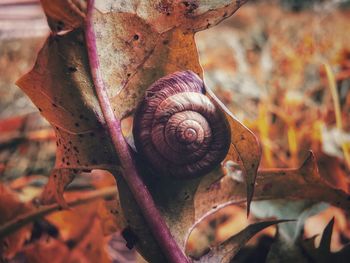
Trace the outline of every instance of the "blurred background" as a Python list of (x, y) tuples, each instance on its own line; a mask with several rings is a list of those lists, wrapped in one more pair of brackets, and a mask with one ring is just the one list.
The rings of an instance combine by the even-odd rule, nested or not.
[[(259, 137), (263, 147), (262, 168), (282, 167), (287, 168), (298, 167), (304, 160), (309, 148), (315, 152), (322, 177), (331, 185), (349, 193), (350, 163), (350, 1), (340, 0), (290, 0), (266, 1), (251, 1), (245, 5), (233, 16), (214, 28), (200, 32), (196, 36), (200, 60), (204, 70), (206, 83), (230, 110)], [(0, 225), (31, 209), (41, 192), (54, 163), (56, 146), (53, 131), (30, 101), (14, 83), (21, 76), (31, 68), (35, 61), (36, 55), (49, 33), (47, 23), (38, 0), (0, 0)], [(133, 250), (128, 249), (122, 236), (128, 235), (119, 230), (117, 217), (114, 213), (112, 193), (107, 191), (115, 183), (110, 175), (101, 171), (97, 171), (91, 175), (83, 175), (75, 179), (64, 196), (68, 200), (84, 196), (92, 191), (97, 191), (98, 197), (68, 211), (57, 211), (45, 217), (33, 220), (32, 224), (11, 235), (1, 246), (4, 262), (142, 262), (141, 257)], [(350, 242), (350, 232), (349, 215), (335, 207), (323, 205), (310, 210), (310, 204), (303, 202), (285, 203), (281, 201), (271, 202), (256, 202), (253, 206), (253, 217), (247, 220), (244, 207), (230, 206), (223, 209), (203, 222), (192, 234), (188, 250), (197, 255), (209, 244), (216, 244), (242, 229), (258, 217), (296, 217), (303, 214), (305, 218), (305, 226), (302, 232), (302, 239), (317, 236), (316, 243), (328, 222), (335, 217), (331, 248), (334, 254)], [(237, 256), (233, 262), (265, 262), (274, 239), (277, 230), (273, 226), (258, 234)], [(85, 251), (86, 246), (90, 246), (89, 252)]]

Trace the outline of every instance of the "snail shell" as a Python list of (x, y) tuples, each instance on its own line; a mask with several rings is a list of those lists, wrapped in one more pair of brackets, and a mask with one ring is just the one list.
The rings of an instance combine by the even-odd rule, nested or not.
[(141, 155), (152, 167), (156, 176), (161, 176), (177, 178), (190, 178), (200, 176), (209, 172), (224, 159), (228, 151), (230, 143), (230, 132), (229, 125), (222, 111), (205, 95), (204, 83), (196, 74), (190, 71), (175, 72), (158, 80), (147, 89), (143, 100), (136, 111), (134, 118), (133, 134), (136, 148)]

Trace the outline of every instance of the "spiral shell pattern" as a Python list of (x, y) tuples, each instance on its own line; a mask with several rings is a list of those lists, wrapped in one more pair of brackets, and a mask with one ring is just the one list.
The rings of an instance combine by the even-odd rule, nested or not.
[(230, 128), (223, 113), (205, 94), (204, 83), (196, 74), (190, 71), (183, 71), (174, 73), (158, 80), (147, 89), (144, 99), (139, 106), (135, 114), (133, 132), (136, 149), (150, 164), (156, 176), (163, 176), (177, 178), (190, 178), (203, 175), (210, 171), (224, 159), (228, 151), (230, 143)]

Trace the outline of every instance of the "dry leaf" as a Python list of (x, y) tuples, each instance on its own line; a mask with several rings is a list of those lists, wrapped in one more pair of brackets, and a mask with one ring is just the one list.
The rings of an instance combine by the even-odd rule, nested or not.
[(25, 257), (29, 262), (34, 263), (48, 262), (57, 263), (61, 263), (66, 262), (65, 259), (69, 254), (69, 250), (67, 246), (61, 241), (51, 238), (46, 239), (41, 239), (33, 244), (26, 246), (23, 252), (24, 252)]
[(70, 30), (81, 26), (84, 20), (86, 11), (86, 0), (41, 0), (41, 4), (46, 14), (48, 22), (50, 29), (54, 32), (59, 32), (63, 30)]
[[(223, 176), (221, 169), (214, 171), (205, 178), (201, 180), (195, 179), (185, 184), (180, 181), (176, 181), (158, 180), (149, 184), (153, 187), (150, 189), (168, 225), (170, 226), (172, 233), (180, 246), (185, 247), (185, 243), (192, 229), (205, 217), (228, 205), (235, 204), (243, 204), (246, 200), (246, 190), (244, 182), (238, 181), (227, 175)], [(344, 209), (350, 210), (347, 194), (339, 190), (331, 188), (325, 182), (319, 175), (314, 156), (311, 152), (304, 164), (300, 168), (294, 169), (279, 169), (263, 170), (258, 173), (253, 200), (274, 200), (278, 199), (293, 200), (308, 200), (316, 202), (329, 202)], [(151, 235), (148, 229), (144, 227), (145, 223), (133, 199), (122, 178), (118, 181), (121, 201), (128, 222), (138, 239), (138, 241), (135, 245), (140, 248), (143, 256), (153, 262), (161, 262), (165, 259), (157, 252), (158, 247)]]
[(209, 97), (224, 110), (226, 116), (229, 122), (231, 130), (231, 146), (227, 155), (226, 160), (230, 160), (236, 162), (240, 165), (245, 177), (247, 189), (247, 201), (248, 215), (249, 211), (250, 203), (252, 200), (254, 192), (254, 187), (262, 152), (261, 149), (260, 144), (256, 136), (252, 132), (233, 116), (233, 115), (219, 100), (210, 89), (207, 89)]
[[(132, 113), (143, 95), (146, 88), (157, 79), (169, 73), (180, 70), (192, 70), (202, 77), (202, 72), (199, 62), (194, 40), (194, 33), (216, 24), (236, 11), (246, 1), (201, 1), (137, 1), (129, 3), (114, 1), (97, 1), (93, 21), (97, 37), (97, 46), (105, 85), (116, 116), (122, 118)], [(70, 33), (51, 36), (41, 51), (35, 67), (17, 83), (28, 94), (44, 116), (55, 128), (57, 139), (57, 147), (56, 164), (44, 197), (50, 199), (49, 191), (63, 206), (62, 191), (71, 178), (72, 169), (114, 169), (118, 164), (118, 158), (111, 147), (111, 143), (104, 128), (105, 122), (92, 84), (79, 17), (68, 15), (60, 8), (60, 3), (65, 6), (66, 2), (52, 4), (59, 12), (44, 7), (49, 18), (66, 20), (67, 28), (76, 28)], [(183, 247), (190, 228), (195, 222), (224, 202), (231, 202), (238, 190), (245, 194), (239, 196), (241, 203), (245, 200), (244, 196), (248, 195), (248, 207), (252, 198), (255, 179), (261, 153), (260, 147), (254, 135), (225, 109), (232, 129), (232, 145), (227, 159), (239, 162), (246, 177), (247, 191), (240, 189), (221, 193), (214, 198), (211, 191), (212, 182), (221, 175), (214, 172), (203, 179), (197, 179), (184, 182), (160, 180), (148, 183), (151, 192), (177, 242)], [(152, 262), (162, 261), (161, 255), (141, 215), (137, 213), (137, 208), (122, 177), (118, 183), (125, 215), (129, 220), (133, 230), (139, 238), (138, 245)], [(213, 94), (208, 89), (208, 96), (222, 107)], [(202, 197), (209, 191), (208, 197)]]
[[(8, 221), (28, 212), (31, 211), (30, 205), (20, 202), (15, 194), (5, 187), (4, 185), (0, 184), (0, 225), (2, 225)], [(31, 225), (27, 225), (27, 226), (12, 234), (0, 240), (0, 252), (1, 258), (11, 258), (20, 250), (21, 250), (26, 240), (30, 237)]]
[(199, 259), (193, 262), (208, 263), (216, 262), (219, 263), (229, 263), (237, 253), (249, 240), (251, 238), (257, 233), (262, 230), (272, 225), (285, 222), (287, 221), (280, 220), (276, 221), (271, 221), (261, 222), (250, 225), (218, 246), (209, 250), (207, 254), (203, 256)]
[[(142, 97), (146, 88), (158, 78), (178, 70), (191, 70), (202, 75), (194, 40), (194, 32), (210, 27), (234, 13), (244, 1), (218, 1), (211, 3), (204, 1), (186, 1), (182, 2), (160, 1), (144, 1), (127, 4), (115, 1), (102, 1), (95, 3), (98, 10), (93, 14), (94, 26), (97, 37), (97, 46), (105, 84), (116, 115), (119, 119), (132, 112)], [(51, 173), (54, 178), (60, 168), (66, 172), (59, 172), (59, 180), (52, 178), (43, 196), (49, 200), (51, 191), (63, 206), (62, 190), (71, 177), (68, 169), (111, 169), (119, 163), (104, 128), (105, 123), (93, 88), (88, 65), (82, 30), (78, 28), (69, 33), (50, 37), (39, 54), (36, 64), (32, 71), (19, 80), (18, 84), (30, 97), (44, 116), (55, 128), (57, 139), (56, 170)], [(68, 28), (76, 28), (78, 16), (71, 16), (71, 8), (66, 15), (60, 5), (67, 5), (68, 1), (53, 3), (49, 9), (44, 3), (44, 9), (50, 19), (66, 21)], [(189, 188), (192, 192), (195, 187), (181, 185), (182, 192)], [(55, 190), (52, 186), (60, 186)]]

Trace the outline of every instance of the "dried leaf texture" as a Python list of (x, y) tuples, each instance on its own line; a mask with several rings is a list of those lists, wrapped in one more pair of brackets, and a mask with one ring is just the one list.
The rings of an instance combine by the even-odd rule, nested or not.
[(247, 211), (249, 215), (249, 212), (250, 203), (252, 200), (254, 192), (254, 188), (257, 172), (259, 166), (262, 153), (261, 147), (259, 142), (256, 136), (252, 132), (233, 116), (233, 115), (220, 101), (210, 89), (207, 89), (208, 95), (211, 99), (213, 101), (222, 108), (225, 113), (227, 119), (229, 123), (231, 131), (231, 146), (228, 154), (226, 158), (227, 161), (233, 161), (239, 164), (245, 176), (247, 192)]
[(278, 221), (271, 221), (261, 222), (250, 225), (215, 248), (211, 250), (207, 254), (200, 258), (200, 260), (194, 262), (209, 263), (216, 262), (225, 263), (229, 263), (237, 253), (249, 240), (251, 238), (260, 231), (272, 225), (285, 222), (286, 221), (280, 220)]
[(101, 111), (92, 87), (82, 32), (78, 30), (62, 36), (51, 36), (48, 40), (38, 56), (37, 62), (33, 70), (16, 82), (29, 97), (30, 97), (41, 113), (51, 124), (55, 129), (57, 140), (56, 163), (55, 168), (91, 168), (95, 167), (106, 168), (118, 164), (118, 159), (114, 153), (107, 135), (103, 127), (104, 120), (101, 116)]
[[(27, 212), (31, 212), (32, 208), (29, 204), (22, 203), (15, 194), (14, 192), (13, 192), (2, 184), (0, 184), (0, 225), (4, 224), (8, 221), (14, 218), (19, 217)], [(27, 225), (27, 226), (21, 229), (12, 235), (6, 237), (1, 239), (0, 246), (0, 261), (3, 258), (12, 258), (22, 247), (26, 241), (30, 236), (31, 229), (31, 225)]]
[[(202, 73), (194, 40), (194, 32), (208, 27), (219, 22), (237, 10), (244, 1), (216, 1), (212, 3), (205, 1), (178, 2), (162, 1), (142, 1), (128, 4), (117, 1), (104, 2), (101, 9), (101, 2), (96, 4), (97, 9), (93, 17), (97, 38), (97, 45), (104, 79), (116, 116), (121, 118), (134, 111), (148, 86), (160, 77), (178, 70), (189, 69), (202, 77)], [(33, 70), (19, 80), (18, 84), (28, 95), (39, 109), (44, 117), (55, 127), (57, 140), (56, 168), (88, 169), (97, 168), (107, 169), (114, 165), (118, 165), (118, 159), (110, 145), (110, 141), (103, 127), (104, 122), (98, 102), (93, 90), (87, 59), (84, 40), (80, 27), (71, 32), (61, 35), (54, 35), (49, 38), (39, 54), (36, 65)], [(53, 13), (63, 21), (65, 17), (72, 9), (64, 10), (61, 5), (66, 5), (68, 1), (50, 3), (50, 9), (44, 3), (44, 9), (48, 17), (52, 17)], [(251, 188), (249, 196), (253, 195)]]
[[(121, 119), (132, 113), (144, 95), (145, 89), (156, 80), (165, 75), (182, 70), (190, 70), (202, 77), (203, 73), (199, 61), (193, 33), (216, 24), (232, 14), (246, 1), (134, 1), (129, 3), (122, 1), (98, 1), (93, 17), (94, 27), (103, 78), (116, 117)], [(54, 1), (49, 8), (44, 8), (49, 20), (64, 21), (63, 30), (74, 30), (50, 36), (40, 53), (35, 67), (17, 83), (33, 101), (47, 120), (54, 126), (57, 139), (56, 170), (53, 171), (44, 198), (51, 199), (52, 195), (64, 207), (64, 201), (62, 197), (63, 190), (72, 177), (68, 169), (112, 169), (119, 164), (118, 160), (104, 127), (105, 123), (92, 83), (80, 21), (80, 15), (71, 16), (71, 11), (64, 12), (61, 6), (67, 3)], [(184, 182), (160, 180), (148, 182), (152, 194), (176, 240), (184, 248), (188, 232), (195, 221), (194, 199), (199, 186), (208, 186), (221, 175), (213, 172), (204, 178)], [(231, 149), (227, 159), (232, 159), (242, 164), (242, 169), (247, 176), (249, 202), (252, 197), (257, 168), (260, 160), (260, 147), (254, 135), (226, 111), (233, 132)], [(165, 262), (148, 229), (124, 180), (118, 182), (121, 202), (132, 229), (138, 235), (138, 245), (151, 262)], [(222, 106), (208, 89), (208, 95), (217, 105)], [(212, 205), (202, 209), (203, 214), (212, 209)], [(56, 26), (50, 25), (54, 32), (59, 31)]]
[[(103, 1), (103, 13), (96, 11), (94, 17), (94, 22), (97, 38), (97, 45), (104, 79), (116, 116), (120, 118), (133, 111), (142, 97), (145, 89), (158, 78), (174, 71), (188, 69), (193, 71), (201, 77), (202, 73), (194, 40), (194, 32), (203, 29), (203, 23), (214, 24), (233, 13), (244, 2), (218, 1), (210, 4), (205, 1), (193, 2), (143, 1), (129, 4), (117, 1)], [(104, 122), (98, 102), (93, 91), (82, 32), (79, 28), (70, 33), (60, 36), (51, 36), (39, 54), (36, 64), (32, 71), (19, 80), (18, 84), (27, 94), (41, 111), (43, 115), (56, 128), (57, 142), (58, 146), (56, 167), (73, 168), (97, 166), (101, 168), (117, 163), (117, 158), (110, 147), (109, 141), (102, 127)], [(44, 0), (44, 9), (49, 18), (53, 13), (64, 20), (64, 14), (69, 13), (71, 9), (65, 10), (61, 7), (71, 1), (57, 1), (50, 3), (50, 8), (45, 8)], [(97, 9), (101, 10), (101, 3), (96, 3)], [(175, 10), (169, 14), (163, 10)]]
[(70, 30), (81, 26), (85, 17), (86, 9), (86, 0), (41, 0), (42, 6), (46, 14), (49, 26), (53, 32), (58, 32), (64, 30)]

